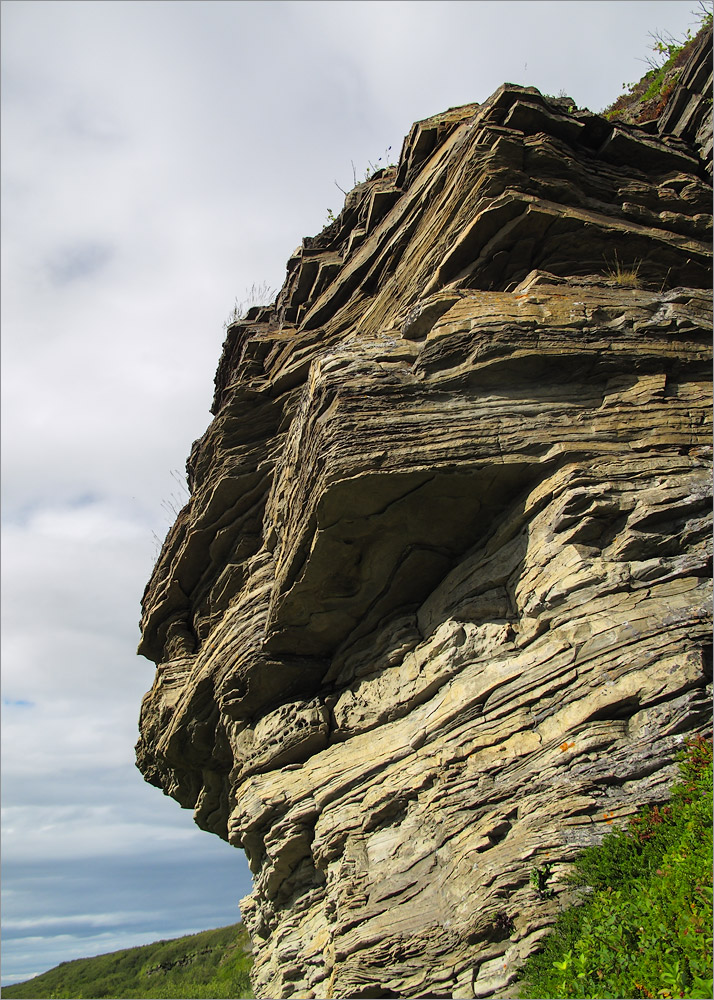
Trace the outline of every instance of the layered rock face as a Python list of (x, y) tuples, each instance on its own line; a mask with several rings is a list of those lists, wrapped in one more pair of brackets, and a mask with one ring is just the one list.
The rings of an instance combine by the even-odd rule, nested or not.
[[(710, 727), (711, 195), (704, 130), (682, 97), (666, 128), (621, 126), (530, 89), (506, 85), (490, 98), (414, 125), (397, 165), (353, 189), (338, 220), (291, 255), (285, 284), (273, 307), (255, 310), (229, 328), (217, 374), (213, 422), (187, 462), (192, 497), (169, 534), (144, 596), (141, 652), (159, 665), (142, 708), (138, 763), (145, 777), (194, 812), (196, 823), (247, 852), (255, 890), (240, 906), (253, 940), (257, 997), (508, 997), (518, 970), (569, 898), (561, 880), (571, 858), (642, 804), (665, 798), (684, 736)], [(537, 892), (530, 875), (537, 870), (555, 894)], [(706, 70), (711, 43), (695, 56)]]

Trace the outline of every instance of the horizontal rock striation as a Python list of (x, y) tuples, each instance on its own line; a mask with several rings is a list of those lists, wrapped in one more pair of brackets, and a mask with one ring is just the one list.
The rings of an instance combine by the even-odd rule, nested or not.
[[(147, 779), (193, 811), (197, 824), (247, 851), (255, 890), (240, 906), (254, 943), (256, 995), (266, 997), (502, 997), (568, 897), (561, 879), (575, 853), (642, 805), (665, 798), (683, 738), (710, 728), (711, 192), (703, 149), (687, 131), (618, 125), (530, 88), (505, 85), (488, 99), (415, 124), (404, 143), (399, 164), (353, 189), (336, 221), (292, 253), (283, 289), (272, 307), (255, 308), (229, 328), (217, 373), (213, 423), (192, 449), (187, 467), (192, 497), (171, 529), (144, 595), (140, 652), (157, 662), (156, 681), (143, 702), (137, 763)], [(547, 899), (530, 884), (534, 868), (550, 875)]]

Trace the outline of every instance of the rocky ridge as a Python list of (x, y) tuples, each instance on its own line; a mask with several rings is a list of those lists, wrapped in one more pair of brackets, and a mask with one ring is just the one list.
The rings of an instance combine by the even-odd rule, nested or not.
[[(191, 498), (169, 533), (144, 595), (140, 652), (157, 663), (155, 683), (143, 702), (136, 759), (146, 778), (193, 811), (197, 824), (247, 851), (255, 890), (240, 906), (253, 940), (257, 997), (502, 997), (568, 897), (561, 880), (574, 853), (646, 802), (664, 799), (683, 736), (710, 728), (711, 630), (711, 147), (701, 113), (711, 61), (711, 31), (690, 58), (665, 114), (653, 126), (616, 123), (530, 88), (506, 84), (484, 103), (466, 105), (413, 125), (396, 166), (355, 187), (334, 223), (294, 251), (277, 301), (230, 325), (216, 376), (213, 423), (192, 449), (187, 466)], [(548, 874), (552, 897), (530, 884), (533, 870)]]

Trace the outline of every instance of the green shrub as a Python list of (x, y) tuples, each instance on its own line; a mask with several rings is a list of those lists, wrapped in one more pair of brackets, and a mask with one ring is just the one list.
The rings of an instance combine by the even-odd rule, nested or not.
[(627, 829), (610, 832), (600, 846), (586, 849), (576, 861), (570, 882), (588, 893), (583, 903), (561, 914), (539, 953), (530, 957), (524, 969), (521, 998), (683, 998), (687, 1000), (712, 997), (712, 741), (697, 737), (689, 741), (680, 758), (681, 781), (672, 789), (670, 803), (643, 810), (629, 822)]

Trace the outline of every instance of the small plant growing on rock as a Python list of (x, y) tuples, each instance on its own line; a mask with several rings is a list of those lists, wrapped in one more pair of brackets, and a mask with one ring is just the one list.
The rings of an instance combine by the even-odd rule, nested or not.
[(548, 861), (544, 866), (535, 868), (531, 871), (530, 878), (531, 887), (535, 890), (541, 899), (549, 899), (554, 897), (555, 893), (552, 887), (548, 885), (551, 876), (552, 864)]
[(246, 290), (244, 298), (240, 300), (236, 297), (234, 306), (232, 312), (224, 323), (224, 329), (227, 329), (232, 324), (244, 319), (250, 309), (257, 306), (260, 307), (269, 305), (274, 299), (276, 294), (276, 290), (270, 287), (267, 282), (262, 282), (258, 284), (252, 284), (250, 288)]
[(625, 266), (620, 262), (616, 251), (613, 265), (607, 268), (605, 272), (608, 279), (623, 287), (637, 288), (641, 288), (641, 281), (639, 275), (641, 265), (641, 261), (636, 261), (634, 265), (630, 266)]
[(512, 934), (515, 926), (514, 921), (504, 909), (494, 914), (491, 922), (491, 926), (495, 935), (499, 938)]
[[(362, 181), (358, 180), (357, 171), (353, 160), (351, 162), (353, 181), (353, 187), (355, 187), (360, 183), (366, 182), (372, 178), (374, 174), (381, 170), (394, 168), (397, 165), (390, 161), (392, 160), (390, 155), (392, 148), (390, 144), (380, 158), (379, 156), (375, 164), (370, 160), (367, 161), (367, 165), (364, 171), (364, 176)], [(348, 193), (335, 181), (336, 186), (346, 195)]]
[(374, 174), (380, 170), (386, 169), (396, 166), (390, 160), (391, 145), (385, 151), (382, 156), (378, 157), (376, 163), (372, 163), (369, 159), (365, 173), (365, 181), (370, 179)]

